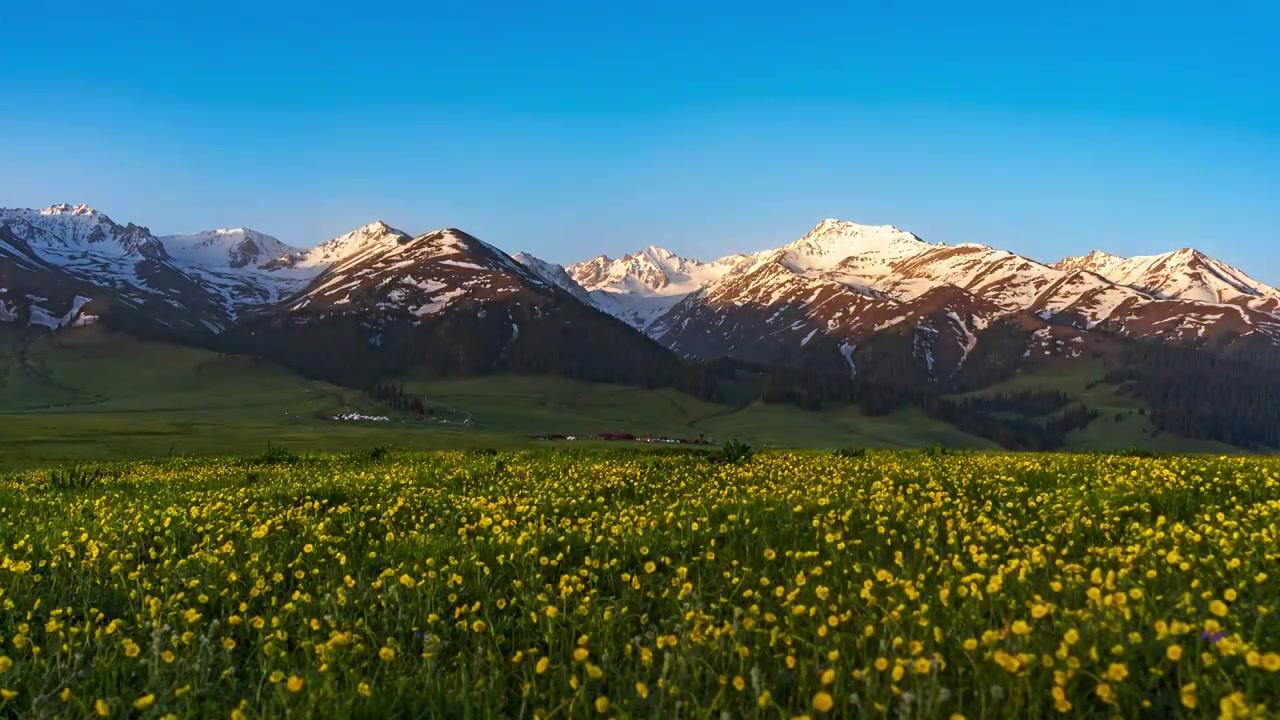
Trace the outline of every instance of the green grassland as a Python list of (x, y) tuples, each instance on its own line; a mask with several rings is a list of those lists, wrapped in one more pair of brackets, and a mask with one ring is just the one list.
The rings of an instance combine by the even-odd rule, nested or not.
[(1209, 440), (1190, 439), (1156, 430), (1145, 413), (1145, 406), (1139, 400), (1121, 393), (1115, 385), (1099, 383), (1105, 372), (1100, 363), (1078, 364), (1050, 365), (1039, 367), (1032, 373), (1019, 374), (1004, 382), (969, 394), (975, 396), (1038, 390), (1058, 390), (1070, 397), (1072, 404), (1083, 403), (1101, 415), (1085, 428), (1069, 433), (1063, 450), (1086, 450), (1109, 451), (1138, 447), (1155, 452), (1212, 454), (1239, 453), (1240, 449), (1226, 444)]
[[(960, 448), (992, 448), (992, 444), (910, 409), (871, 419), (855, 408), (837, 408), (814, 413), (788, 407), (754, 404), (735, 406), (704, 402), (674, 391), (592, 384), (547, 377), (514, 376), (406, 382), (406, 390), (427, 394), (436, 413), (433, 423), (395, 412), (359, 391), (303, 378), (271, 362), (116, 335), (93, 327), (22, 342), (16, 334), (0, 334), (0, 468), (43, 466), (69, 461), (126, 459), (174, 455), (255, 455), (271, 444), (299, 451), (348, 451), (387, 445), (403, 450), (481, 447), (518, 448), (546, 444), (528, 437), (537, 434), (589, 435), (609, 431), (709, 438), (717, 443), (734, 437), (760, 446), (904, 448), (939, 444)], [(392, 417), (389, 422), (334, 421), (331, 417), (346, 410)], [(467, 412), (473, 420), (470, 428), (461, 423)]]
[(701, 435), (716, 442), (734, 438), (762, 446), (791, 447), (837, 447), (906, 448), (940, 444), (958, 448), (991, 448), (991, 442), (969, 435), (910, 408), (884, 417), (869, 418), (856, 408), (832, 408), (816, 412), (759, 403), (736, 406), (705, 402), (669, 389), (650, 390), (628, 387), (590, 384), (556, 378), (505, 376), (430, 382), (408, 383), (406, 388), (425, 393), (429, 399), (472, 412), (476, 428), (520, 438), (534, 434), (582, 435), (609, 432), (650, 433), (674, 437), (694, 438)]

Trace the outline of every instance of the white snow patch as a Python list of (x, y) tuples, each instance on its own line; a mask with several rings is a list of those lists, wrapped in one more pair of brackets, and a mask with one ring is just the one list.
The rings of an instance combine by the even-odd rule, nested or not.
[(336, 421), (388, 421), (391, 419), (387, 416), (378, 416), (366, 415), (356, 412), (347, 412), (331, 417)]
[(847, 340), (839, 345), (839, 351), (844, 357), (850, 368), (851, 373), (851, 377), (856, 377), (857, 373), (856, 365), (853, 358), (853, 354), (856, 346)]
[(417, 316), (421, 316), (436, 313), (442, 310), (451, 302), (455, 299), (466, 294), (466, 289), (457, 289), (442, 293), (432, 298), (430, 302), (418, 307), (409, 309), (411, 313)]
[(474, 263), (461, 261), (449, 260), (442, 260), (438, 263), (444, 265), (449, 265), (464, 268), (478, 270), (486, 270), (486, 268), (480, 265)]

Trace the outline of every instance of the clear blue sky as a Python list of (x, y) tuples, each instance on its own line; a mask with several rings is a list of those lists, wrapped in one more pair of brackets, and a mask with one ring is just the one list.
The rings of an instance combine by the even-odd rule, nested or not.
[(458, 226), (512, 252), (523, 249), (563, 264), (603, 252), (616, 255), (654, 243), (701, 258), (774, 246), (796, 239), (824, 217), (898, 225), (932, 241), (991, 243), (1047, 261), (1099, 247), (1127, 255), (1195, 246), (1280, 284), (1280, 12), (1273, 3), (983, 2), (846, 3), (528, 2), (463, 3), (72, 2), (13, 2), (0, 11), (0, 207), (82, 202), (164, 233), (243, 225), (307, 246), (378, 218), (413, 232)]

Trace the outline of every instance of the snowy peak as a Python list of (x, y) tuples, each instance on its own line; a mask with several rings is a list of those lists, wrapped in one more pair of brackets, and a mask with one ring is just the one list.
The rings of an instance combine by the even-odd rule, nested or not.
[(67, 203), (60, 203), (44, 209), (39, 213), (46, 216), (55, 215), (99, 216), (107, 220), (105, 215), (84, 204), (78, 204), (74, 206)]
[(166, 255), (164, 248), (146, 227), (130, 224), (121, 226), (102, 213), (82, 204), (73, 206), (63, 203), (39, 210), (27, 209), (0, 209), (0, 225), (11, 225), (15, 234), (25, 239), (35, 253), (47, 261), (62, 265), (72, 255), (89, 255), (112, 258), (134, 257), (163, 259)]
[(1247, 304), (1260, 299), (1280, 299), (1280, 291), (1254, 280), (1242, 271), (1207, 255), (1194, 248), (1183, 248), (1176, 251), (1155, 255), (1124, 258), (1096, 250), (1085, 256), (1067, 258), (1054, 265), (1060, 269), (1077, 269), (1094, 273), (1114, 283), (1134, 288), (1161, 298), (1213, 303)]
[(247, 228), (219, 229), (190, 234), (167, 236), (159, 238), (170, 257), (182, 262), (197, 264), (212, 268), (225, 267), (236, 269), (248, 267), (260, 267), (268, 262), (301, 252), (301, 250), (285, 244), (273, 237)]
[(865, 282), (872, 282), (888, 273), (893, 263), (926, 250), (931, 247), (913, 234), (888, 225), (872, 226), (828, 218), (820, 223), (801, 239), (783, 247), (778, 252), (777, 259), (795, 271), (802, 272), (831, 270), (843, 264), (850, 273)]
[(311, 268), (324, 267), (371, 254), (413, 239), (407, 233), (391, 227), (382, 221), (375, 221), (323, 243), (315, 248), (302, 252), (292, 266), (302, 268)]
[(303, 291), (289, 299), (287, 312), (302, 317), (345, 315), (364, 317), (370, 328), (382, 327), (387, 318), (426, 318), (464, 301), (480, 306), (495, 302), (515, 302), (531, 293), (541, 297), (559, 295), (540, 275), (498, 249), (456, 228), (445, 228), (410, 237), (391, 228), (366, 226), (362, 244), (354, 251), (327, 266)]
[(567, 267), (566, 272), (578, 286), (588, 291), (594, 305), (642, 331), (649, 331), (656, 321), (684, 299), (731, 273), (747, 260), (746, 256), (733, 256), (709, 263), (682, 257), (667, 249), (652, 245), (615, 261), (604, 255)]
[(569, 266), (566, 271), (582, 287), (591, 292), (630, 293), (653, 296), (685, 295), (722, 276), (732, 268), (719, 263), (703, 263), (697, 260), (682, 257), (664, 248), (653, 245), (613, 261), (603, 254), (591, 260)]
[(1105, 277), (1118, 266), (1126, 262), (1126, 258), (1114, 255), (1101, 250), (1093, 249), (1088, 255), (1065, 258), (1053, 264), (1054, 268), (1065, 271), (1071, 271), (1075, 270), (1091, 272)]

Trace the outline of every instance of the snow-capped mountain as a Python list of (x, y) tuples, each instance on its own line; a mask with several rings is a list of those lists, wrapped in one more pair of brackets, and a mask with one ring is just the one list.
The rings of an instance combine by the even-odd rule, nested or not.
[(4, 313), (13, 323), (25, 317), (27, 324), (53, 328), (95, 321), (109, 306), (125, 325), (157, 324), (176, 333), (201, 333), (225, 327), (228, 315), (198, 279), (184, 272), (148, 228), (132, 224), (121, 225), (99, 211), (82, 204), (73, 206), (64, 203), (40, 210), (28, 209), (0, 209), (0, 287), (6, 287), (9, 297), (23, 297), (28, 302), (11, 304)]
[[(703, 274), (680, 283), (668, 282), (669, 253), (648, 251), (613, 262), (603, 257), (569, 267), (570, 274), (588, 289), (608, 289), (614, 302), (597, 304), (683, 354), (701, 357), (727, 356), (764, 364), (820, 363), (830, 367), (854, 362), (856, 347), (885, 332), (910, 334), (913, 352), (933, 375), (954, 372), (965, 360), (983, 329), (999, 320), (1016, 320), (1032, 329), (1066, 325), (1068, 334), (1100, 329), (1123, 335), (1195, 342), (1226, 342), (1253, 335), (1280, 340), (1279, 294), (1237, 270), (1193, 250), (1130, 261), (1098, 253), (1049, 266), (1013, 253), (978, 244), (930, 243), (892, 226), (870, 226), (831, 219), (822, 221), (801, 239), (779, 248), (705, 264), (678, 257), (679, 267), (699, 268)], [(665, 291), (666, 306), (649, 306), (640, 323), (634, 308)], [(1050, 343), (1050, 350), (1079, 355), (1079, 345)]]
[(563, 266), (544, 261), (526, 252), (519, 252), (511, 257), (527, 268), (544, 281), (558, 287), (572, 295), (583, 303), (594, 307), (598, 307), (595, 299), (569, 275)]
[(214, 268), (232, 268), (259, 267), (275, 259), (299, 253), (300, 249), (285, 244), (271, 236), (245, 228), (212, 230), (193, 234), (164, 236), (158, 238), (171, 258), (183, 264)]
[(340, 263), (351, 263), (409, 242), (412, 236), (381, 221), (376, 221), (324, 242), (312, 249), (299, 251), (289, 256), (281, 257), (274, 263), (269, 263), (266, 269), (274, 271), (286, 268), (294, 268), (318, 272)]
[(0, 322), (9, 327), (42, 327), (55, 330), (102, 320), (115, 329), (269, 357), (308, 373), (355, 384), (422, 366), (440, 372), (521, 369), (632, 383), (669, 382), (679, 366), (674, 354), (596, 308), (567, 275), (551, 281), (487, 243), (453, 228), (413, 236), (377, 221), (306, 250), (246, 228), (156, 237), (144, 226), (122, 226), (87, 206), (58, 205), (43, 210), (0, 210)]
[(618, 259), (602, 256), (564, 268), (521, 252), (514, 257), (457, 229), (412, 235), (377, 221), (310, 248), (293, 247), (263, 233), (245, 228), (156, 237), (144, 225), (122, 225), (88, 206), (62, 204), (39, 210), (0, 210), (0, 324), (58, 329), (101, 321), (122, 329), (256, 352), (335, 375), (347, 363), (397, 372), (415, 360), (440, 368), (569, 367), (583, 376), (626, 365), (612, 353), (626, 347), (657, 366), (659, 344), (684, 356), (710, 359), (728, 357), (769, 365), (802, 365), (853, 374), (890, 356), (910, 358), (921, 378), (946, 378), (992, 346), (983, 340), (996, 325), (1022, 327), (1032, 339), (1016, 355), (1076, 358), (1106, 338), (1150, 338), (1195, 345), (1280, 344), (1280, 292), (1202, 253), (1188, 249), (1151, 257), (1121, 258), (1098, 251), (1049, 265), (987, 245), (931, 243), (899, 228), (826, 219), (797, 241), (772, 249), (702, 262), (653, 246)]
[(39, 210), (27, 209), (0, 209), (0, 223), (11, 227), (16, 235), (25, 239), (30, 251), (51, 262), (67, 263), (79, 260), (165, 257), (163, 245), (146, 228), (134, 225), (120, 226), (106, 215), (83, 204), (73, 206), (63, 203)]
[[(452, 227), (412, 238), (395, 230), (365, 234), (363, 243), (344, 246), (345, 252), (323, 266), (324, 270), (306, 289), (289, 300), (286, 306), (290, 311), (321, 307), (328, 313), (362, 312), (372, 307), (391, 312), (405, 311), (416, 317), (440, 312), (452, 302), (465, 298), (491, 297), (517, 292), (526, 284), (544, 284), (532, 272), (497, 249)], [(317, 249), (331, 252), (328, 242)], [(349, 242), (347, 235), (333, 242)]]
[(565, 270), (575, 282), (589, 293), (595, 305), (643, 331), (647, 330), (676, 304), (692, 293), (723, 277), (748, 260), (747, 256), (735, 255), (706, 263), (678, 256), (670, 251), (656, 246), (650, 246), (642, 250), (615, 260), (603, 255), (570, 266)]
[[(1157, 297), (1211, 303), (1253, 304), (1257, 301), (1280, 300), (1280, 292), (1251, 278), (1242, 271), (1191, 248), (1158, 255), (1124, 258), (1096, 250), (1084, 256), (1065, 258), (1054, 265), (1058, 269), (1092, 272), (1114, 283), (1138, 289)], [(1274, 310), (1274, 303), (1267, 303)]]
[(383, 226), (357, 230), (358, 241), (347, 235), (300, 256), (297, 268), (324, 267), (305, 287), (282, 302), (264, 306), (250, 314), (229, 333), (231, 347), (295, 364), (314, 374), (342, 381), (370, 381), (423, 366), (436, 373), (463, 373), (511, 369), (567, 374), (577, 377), (640, 382), (675, 372), (676, 358), (653, 341), (593, 307), (500, 250), (460, 230), (450, 228), (412, 237)]

